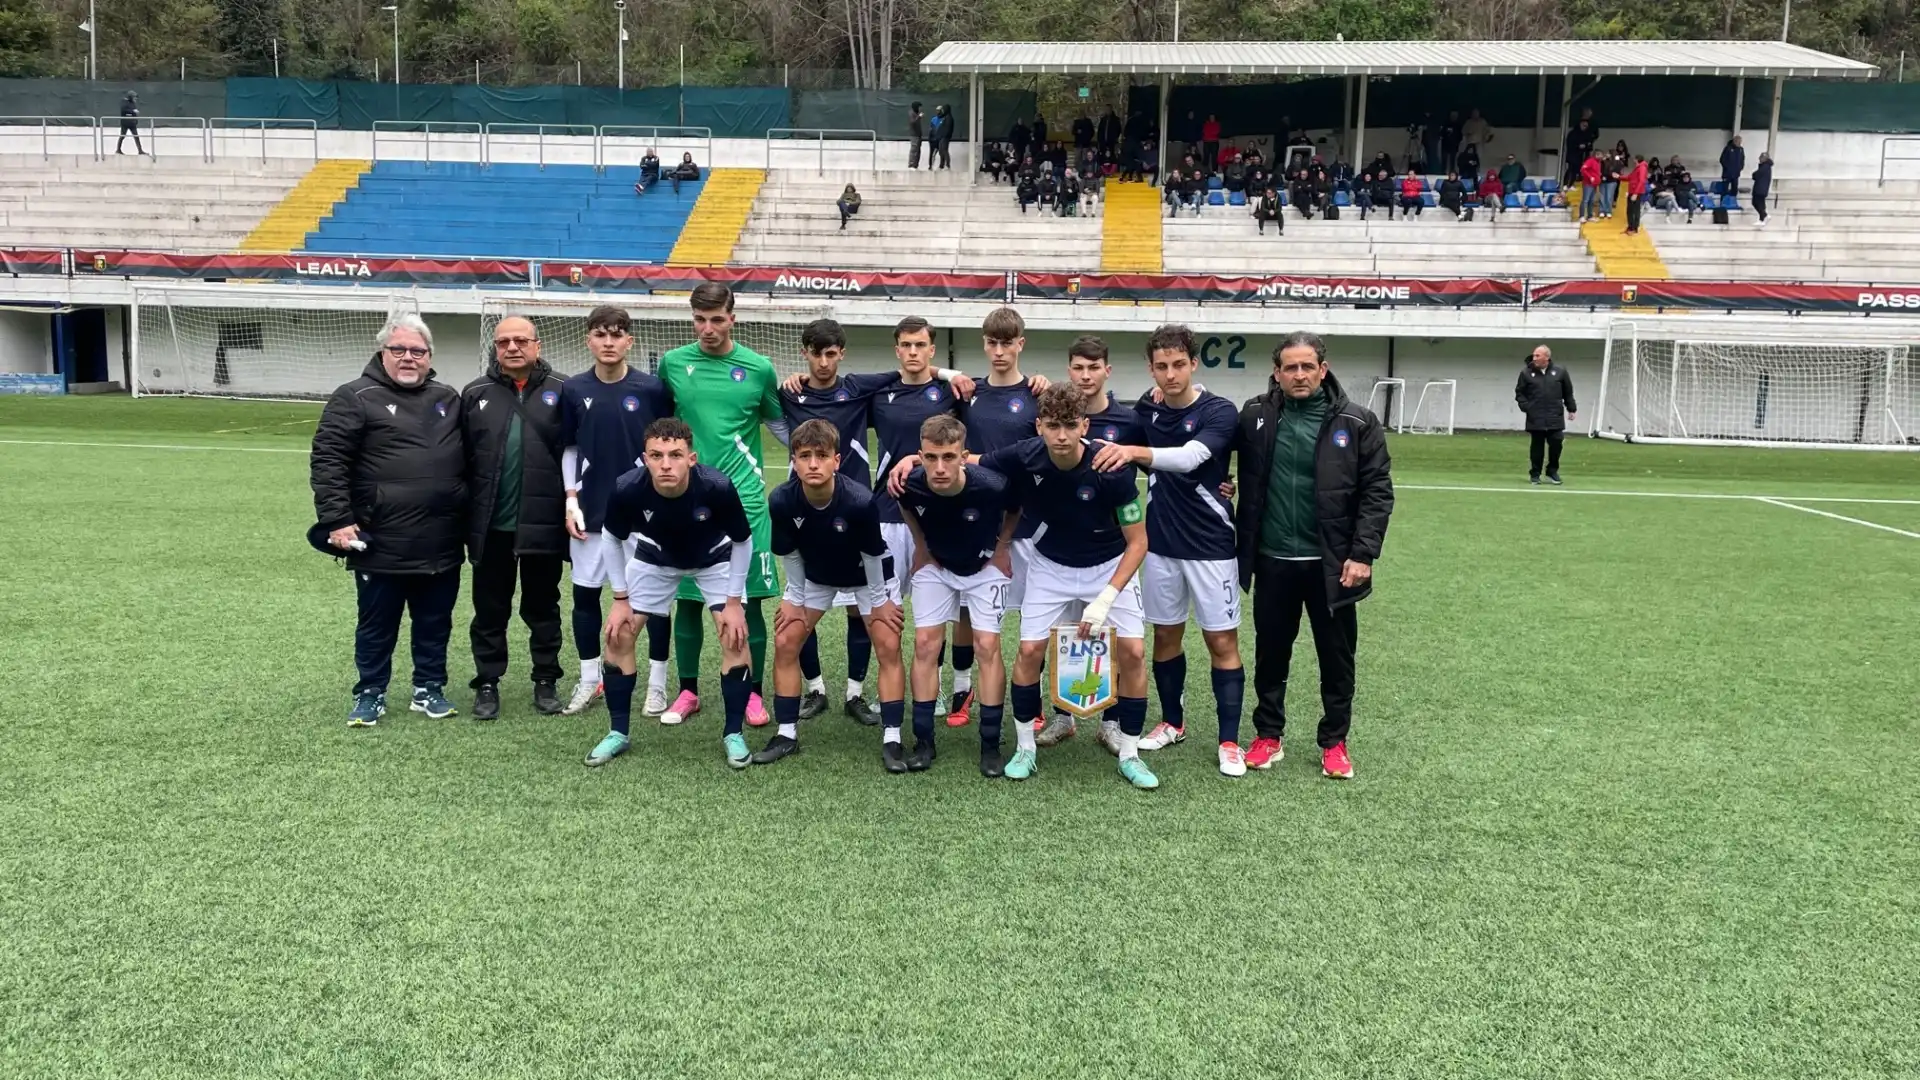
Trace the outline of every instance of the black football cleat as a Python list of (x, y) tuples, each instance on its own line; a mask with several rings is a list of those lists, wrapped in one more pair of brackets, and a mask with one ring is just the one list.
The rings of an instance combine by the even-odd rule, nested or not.
[(780, 735), (775, 735), (762, 750), (753, 754), (751, 758), (752, 763), (758, 765), (771, 764), (800, 751), (800, 744), (794, 739)]
[(909, 767), (901, 743), (882, 743), (882, 755), (883, 765), (887, 772), (897, 774), (909, 771)]
[(539, 681), (534, 684), (533, 695), (533, 704), (536, 712), (543, 715), (558, 715), (565, 705), (558, 696), (556, 683), (552, 681)]
[(1003, 776), (1004, 768), (1004, 760), (1000, 747), (996, 744), (983, 744), (980, 753), (979, 767), (982, 775), (987, 778), (999, 778)]
[(917, 742), (907, 757), (906, 762), (909, 771), (925, 771), (930, 768), (936, 756), (933, 742), (929, 740), (922, 742)]
[(868, 702), (862, 695), (846, 700), (844, 711), (849, 718), (864, 726), (879, 726), (881, 717), (878, 706)]
[(809, 691), (803, 696), (798, 713), (798, 720), (803, 721), (814, 719), (824, 713), (828, 706), (826, 695), (819, 691)]

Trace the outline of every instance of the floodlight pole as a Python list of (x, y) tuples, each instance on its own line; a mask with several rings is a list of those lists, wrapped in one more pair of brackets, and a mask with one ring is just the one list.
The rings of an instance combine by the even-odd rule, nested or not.
[(627, 37), (624, 25), (624, 19), (625, 3), (615, 3), (618, 19), (617, 48), (617, 88), (624, 91), (624, 48)]
[(97, 19), (94, 0), (89, 0), (88, 13), (89, 56), (89, 80), (98, 80), (97, 59)]
[(383, 9), (392, 14), (393, 71), (393, 82), (397, 87), (400, 82), (400, 48), (398, 36), (398, 18), (399, 6), (397, 0), (394, 4), (386, 5)]

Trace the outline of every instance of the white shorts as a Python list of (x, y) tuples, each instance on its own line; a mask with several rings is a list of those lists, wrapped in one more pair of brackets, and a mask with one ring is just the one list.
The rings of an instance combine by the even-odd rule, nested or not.
[(650, 616), (663, 617), (668, 615), (683, 579), (693, 579), (709, 608), (723, 604), (728, 596), (730, 565), (724, 562), (694, 571), (685, 571), (630, 559), (627, 566), (628, 600), (633, 610)]
[(915, 629), (942, 626), (957, 619), (963, 606), (968, 611), (973, 629), (990, 634), (999, 634), (1009, 588), (1008, 578), (991, 564), (971, 575), (961, 576), (934, 564), (921, 569), (911, 582)]
[(1241, 594), (1238, 584), (1238, 563), (1234, 560), (1203, 561), (1167, 558), (1148, 552), (1140, 576), (1146, 622), (1158, 626), (1180, 625), (1187, 621), (1190, 607), (1202, 631), (1214, 632), (1237, 629), (1241, 621)]
[[(810, 580), (804, 580), (797, 583), (789, 583), (788, 590), (799, 594), (799, 606), (810, 610), (823, 612), (842, 607), (856, 607), (862, 616), (870, 615), (871, 607), (866, 598), (866, 590), (839, 590), (831, 586), (821, 585)], [(783, 599), (787, 598), (783, 592)]]
[(912, 568), (915, 547), (910, 527), (905, 522), (893, 523), (882, 522), (881, 527), (884, 541), (893, 560), (895, 575), (892, 586), (889, 591), (890, 598), (896, 603), (902, 602), (902, 583)]
[[(607, 584), (609, 576), (608, 568), (605, 563), (603, 538), (599, 532), (593, 532), (586, 541), (569, 537), (572, 584), (583, 587), (599, 588)], [(627, 556), (630, 561), (638, 541), (631, 538), (624, 544)]]
[[(1054, 627), (1077, 622), (1084, 609), (1110, 582), (1120, 560), (1118, 556), (1095, 567), (1068, 567), (1055, 563), (1036, 551), (1029, 556), (1027, 588), (1020, 609), (1022, 642), (1046, 640)], [(1109, 612), (1108, 621), (1118, 637), (1139, 639), (1144, 637), (1144, 622), (1140, 584), (1137, 577), (1120, 590)]]
[(1007, 596), (1007, 606), (1011, 609), (1018, 609), (1023, 605), (1029, 565), (1036, 552), (1034, 539), (1016, 539), (1010, 543), (1011, 583)]

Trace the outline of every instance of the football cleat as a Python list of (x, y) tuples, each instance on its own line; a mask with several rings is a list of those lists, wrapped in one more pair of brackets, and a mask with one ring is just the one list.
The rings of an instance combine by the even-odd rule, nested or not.
[(1144, 751), (1159, 750), (1184, 741), (1186, 737), (1185, 729), (1175, 727), (1163, 721), (1156, 725), (1140, 742), (1140, 749)]
[(883, 743), (882, 750), (883, 766), (888, 773), (904, 773), (910, 770), (900, 743)]
[(803, 695), (798, 714), (798, 719), (802, 721), (810, 720), (823, 714), (828, 706), (826, 695), (820, 691), (808, 691)]
[(752, 763), (756, 765), (765, 765), (774, 763), (790, 755), (798, 753), (801, 748), (797, 740), (777, 734), (766, 745), (764, 749), (752, 755)]
[(610, 732), (597, 744), (585, 759), (585, 764), (590, 767), (597, 767), (606, 764), (629, 749), (630, 741), (629, 736), (616, 732)]
[(973, 695), (970, 690), (960, 694), (956, 695), (946, 720), (947, 726), (955, 728), (966, 726), (970, 719), (970, 712), (973, 702)]
[(1073, 737), (1077, 731), (1077, 721), (1069, 714), (1055, 711), (1036, 733), (1036, 744), (1041, 747), (1053, 747)]
[(936, 756), (934, 745), (931, 740), (924, 742), (917, 742), (911, 752), (907, 755), (906, 764), (909, 771), (925, 771), (929, 769)]
[(723, 742), (728, 764), (731, 768), (742, 769), (751, 764), (751, 757), (743, 734), (733, 733), (725, 736)]
[(1013, 757), (1004, 764), (1003, 775), (1010, 780), (1023, 781), (1030, 778), (1037, 773), (1037, 755), (1033, 750), (1017, 750)]
[(1119, 772), (1134, 788), (1142, 790), (1156, 789), (1160, 785), (1157, 777), (1138, 756), (1120, 759)]
[(671, 726), (680, 725), (700, 711), (700, 698), (690, 691), (680, 691), (670, 707), (660, 714), (659, 719), (660, 724)]
[(878, 726), (880, 722), (880, 712), (878, 706), (868, 702), (862, 695), (846, 700), (844, 711), (849, 718), (865, 726)]
[(643, 715), (657, 717), (665, 713), (669, 707), (669, 700), (664, 686), (657, 686), (649, 685), (642, 709)]
[(1228, 742), (1220, 745), (1218, 754), (1219, 770), (1224, 777), (1240, 777), (1246, 775), (1247, 767), (1244, 753), (1237, 743)]
[(752, 693), (749, 698), (745, 713), (745, 723), (751, 727), (762, 727), (767, 725), (770, 719), (764, 702), (758, 693)]
[(561, 711), (563, 715), (578, 715), (588, 710), (603, 693), (603, 686), (598, 680), (591, 682), (581, 680), (574, 688), (566, 705)]

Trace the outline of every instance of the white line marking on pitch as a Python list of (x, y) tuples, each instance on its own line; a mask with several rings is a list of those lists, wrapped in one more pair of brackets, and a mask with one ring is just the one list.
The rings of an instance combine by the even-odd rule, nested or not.
[(1795, 503), (1774, 498), (1759, 497), (1755, 500), (1772, 505), (1896, 534), (1913, 539), (1920, 539), (1920, 533), (1862, 519), (1846, 516), (1815, 508), (1797, 505)]
[(1920, 499), (1901, 499), (1797, 496), (1769, 496), (1753, 494), (1737, 494), (1574, 489), (1561, 488), (1545, 490), (1531, 487), (1462, 486), (1407, 484), (1395, 482), (1395, 490), (1477, 493), (1525, 494), (1549, 497), (1584, 495), (1690, 499), (1743, 501), (1766, 500), (1773, 498), (1790, 499), (1799, 502), (1845, 503), (1920, 506)]
[(195, 451), (202, 450), (270, 453), (290, 453), (309, 454), (311, 449), (304, 447), (252, 447), (212, 445), (145, 444), (51, 440), (32, 440), (0, 439), (0, 445), (43, 446), (64, 446), (179, 451)]

